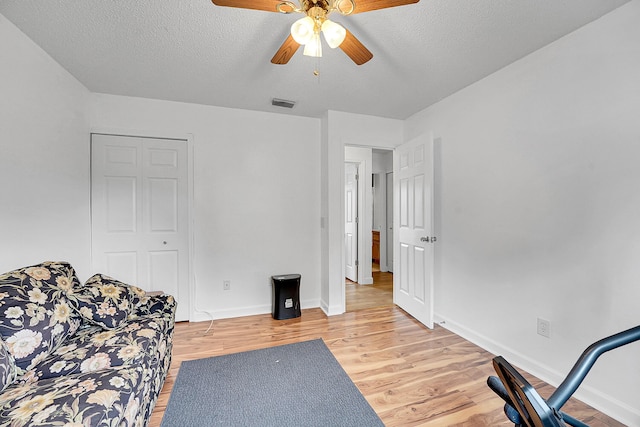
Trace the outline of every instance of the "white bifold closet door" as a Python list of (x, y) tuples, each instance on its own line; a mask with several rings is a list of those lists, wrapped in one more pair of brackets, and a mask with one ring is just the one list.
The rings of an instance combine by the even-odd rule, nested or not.
[(94, 271), (106, 274), (121, 281), (139, 286), (147, 291), (161, 291), (173, 295), (178, 302), (176, 320), (189, 320), (189, 260), (188, 175), (187, 142), (183, 140), (147, 138), (114, 135), (92, 134), (91, 143), (91, 204), (92, 226), (92, 266)]

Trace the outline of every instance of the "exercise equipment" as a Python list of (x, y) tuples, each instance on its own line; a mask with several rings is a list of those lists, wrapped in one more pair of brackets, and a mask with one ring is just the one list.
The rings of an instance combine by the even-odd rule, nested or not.
[(640, 340), (640, 325), (597, 341), (588, 347), (582, 354), (569, 373), (553, 394), (545, 401), (530, 383), (510, 364), (501, 356), (495, 357), (492, 361), (498, 377), (490, 376), (487, 380), (488, 386), (506, 402), (504, 409), (506, 416), (517, 427), (566, 427), (567, 425), (575, 427), (589, 427), (588, 425), (561, 411), (562, 406), (567, 402), (583, 381), (599, 356), (606, 352), (636, 341)]

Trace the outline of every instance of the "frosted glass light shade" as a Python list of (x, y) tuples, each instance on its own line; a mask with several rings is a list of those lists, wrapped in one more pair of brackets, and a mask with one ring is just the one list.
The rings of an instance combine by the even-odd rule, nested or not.
[(327, 19), (322, 25), (321, 29), (326, 41), (330, 48), (335, 48), (339, 46), (344, 40), (346, 36), (346, 29), (339, 24), (336, 23)]
[(312, 18), (307, 16), (294, 22), (291, 27), (291, 34), (294, 39), (298, 44), (303, 45), (307, 44), (314, 36), (314, 22)]
[(318, 57), (322, 57), (322, 50), (321, 41), (318, 33), (312, 35), (312, 39), (306, 44), (304, 49), (303, 54), (307, 56)]

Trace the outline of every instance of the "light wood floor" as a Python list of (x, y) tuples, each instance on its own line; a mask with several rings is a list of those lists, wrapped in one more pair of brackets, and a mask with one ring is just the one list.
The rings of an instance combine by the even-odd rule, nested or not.
[(381, 272), (377, 264), (373, 264), (372, 269), (373, 285), (361, 285), (346, 279), (345, 287), (346, 301), (346, 310), (351, 311), (377, 307), (389, 306), (393, 306), (393, 273)]
[[(211, 330), (206, 332), (211, 322), (187, 323), (176, 323), (172, 365), (149, 425), (155, 427), (159, 425), (180, 365), (183, 361), (263, 348), (318, 338), (322, 338), (376, 412), (387, 426), (469, 426), (509, 426), (502, 412), (502, 403), (485, 384), (487, 376), (494, 374), (491, 365), (492, 355), (439, 326), (430, 331), (395, 306), (387, 306), (365, 309), (328, 317), (319, 309), (305, 309), (300, 318), (285, 320), (273, 320), (270, 314), (215, 321)], [(618, 427), (623, 425), (578, 402), (571, 402), (563, 409), (594, 427), (613, 426)], [(549, 395), (551, 388), (524, 374), (545, 397)]]

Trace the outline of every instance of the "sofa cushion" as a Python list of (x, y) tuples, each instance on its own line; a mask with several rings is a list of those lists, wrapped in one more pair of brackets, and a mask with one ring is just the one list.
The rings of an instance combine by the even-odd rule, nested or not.
[[(149, 370), (143, 366), (123, 366), (96, 372), (89, 372), (70, 375), (64, 379), (54, 378), (33, 384), (15, 386), (0, 395), (0, 426), (55, 426), (140, 427), (146, 425), (157, 396), (147, 392), (150, 388), (150, 375), (144, 373)], [(163, 376), (162, 372), (156, 371), (157, 376)]]
[(144, 290), (124, 283), (103, 274), (97, 274), (88, 279), (85, 283), (74, 295), (72, 301), (74, 307), (80, 315), (91, 323), (106, 329), (115, 329), (125, 325), (130, 315), (140, 303), (145, 294)]
[(120, 328), (107, 330), (97, 325), (80, 328), (74, 336), (69, 338), (66, 343), (19, 378), (17, 382), (24, 384), (57, 377), (63, 378), (73, 374), (104, 370), (119, 366), (134, 365), (147, 365), (162, 355), (169, 344), (166, 340), (171, 338), (174, 323), (171, 314), (166, 314), (158, 310), (157, 314), (140, 317), (127, 323)]
[(17, 374), (17, 368), (15, 364), (15, 361), (8, 348), (4, 341), (0, 337), (0, 391), (2, 391), (11, 384), (15, 381)]
[(0, 336), (5, 342), (18, 368), (23, 369), (36, 364), (64, 343), (67, 337), (73, 334), (80, 324), (80, 318), (70, 307), (68, 297), (79, 284), (74, 269), (66, 262), (45, 262), (40, 264), (22, 268), (0, 275)]

